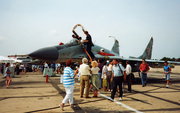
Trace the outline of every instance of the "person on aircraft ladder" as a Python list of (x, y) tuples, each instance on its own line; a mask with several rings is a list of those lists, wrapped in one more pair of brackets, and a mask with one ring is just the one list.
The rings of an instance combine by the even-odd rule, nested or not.
[(88, 46), (86, 47), (88, 48), (84, 49), (88, 56), (89, 56), (90, 60), (91, 63), (92, 59), (96, 58), (95, 57), (91, 50), (91, 47), (95, 45), (92, 43), (92, 39), (88, 32), (89, 31), (86, 31), (84, 32), (86, 36), (86, 40), (84, 40), (84, 44)]

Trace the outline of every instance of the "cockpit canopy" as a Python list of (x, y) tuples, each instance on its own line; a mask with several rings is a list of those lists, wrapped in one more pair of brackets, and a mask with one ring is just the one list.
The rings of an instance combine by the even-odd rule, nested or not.
[(79, 44), (79, 41), (75, 38), (74, 38), (70, 40), (69, 44), (75, 45)]

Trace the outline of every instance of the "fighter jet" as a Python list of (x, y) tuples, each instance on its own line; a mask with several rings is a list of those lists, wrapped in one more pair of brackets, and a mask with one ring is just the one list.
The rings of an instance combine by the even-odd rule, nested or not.
[[(81, 62), (82, 58), (86, 57), (87, 58), (91, 59), (86, 50), (86, 45), (82, 44), (84, 43), (80, 41), (75, 38), (72, 38), (68, 43), (64, 44), (62, 44), (50, 47), (46, 47), (35, 51), (27, 55), (28, 56), (32, 57), (33, 59), (37, 59), (41, 61), (58, 62), (64, 62), (68, 59), (72, 59), (73, 62)], [(109, 50), (103, 47), (99, 46), (95, 44), (92, 47), (92, 51), (96, 58), (97, 59), (101, 58), (102, 59), (107, 59), (105, 58), (112, 59), (118, 59), (122, 62), (125, 67), (126, 64), (124, 63), (128, 60), (129, 60), (132, 67), (132, 71), (134, 72), (138, 72), (139, 70), (139, 65), (141, 64), (142, 58), (148, 59), (146, 61), (151, 67), (151, 64), (156, 63), (158, 62), (163, 63), (164, 61), (151, 60), (152, 50), (153, 42), (153, 38), (151, 37), (150, 41), (147, 46), (144, 52), (140, 57), (136, 57), (124, 58), (120, 57), (119, 48), (119, 44), (118, 40), (115, 39), (114, 44), (111, 50)], [(72, 31), (77, 37), (79, 35), (75, 32), (75, 28), (79, 26), (82, 27), (82, 31), (84, 32), (85, 31), (82, 25), (80, 24), (76, 24), (78, 25), (75, 25)], [(179, 62), (175, 62), (173, 63), (178, 63), (180, 64)], [(21, 54), (20, 56), (22, 56)]]

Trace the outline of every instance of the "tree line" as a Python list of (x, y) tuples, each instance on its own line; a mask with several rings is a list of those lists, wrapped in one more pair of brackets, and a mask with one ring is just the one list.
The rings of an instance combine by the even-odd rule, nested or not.
[(180, 58), (176, 58), (172, 57), (174, 58), (164, 57), (161, 59), (159, 60), (168, 61), (180, 61)]

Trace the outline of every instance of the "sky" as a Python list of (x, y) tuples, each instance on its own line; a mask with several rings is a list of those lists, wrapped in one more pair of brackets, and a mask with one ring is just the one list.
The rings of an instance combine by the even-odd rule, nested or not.
[[(179, 33), (180, 25), (180, 0), (108, 0), (0, 0), (0, 55), (5, 56), (19, 54), (17, 55), (28, 54), (38, 49), (49, 46), (53, 46), (57, 45), (61, 42), (65, 43), (69, 42), (72, 38), (72, 29), (76, 24), (80, 24), (88, 31), (91, 36), (94, 43), (98, 45), (106, 48), (110, 50), (114, 43), (114, 39), (108, 36), (114, 36), (119, 42), (120, 48), (120, 56), (126, 57), (133, 56), (137, 57), (141, 55), (144, 51), (151, 37), (155, 38), (154, 39), (153, 50), (152, 55), (152, 59), (160, 59), (164, 57), (171, 57), (180, 58), (180, 31)], [(76, 30), (84, 40), (86, 38), (79, 26)]]

